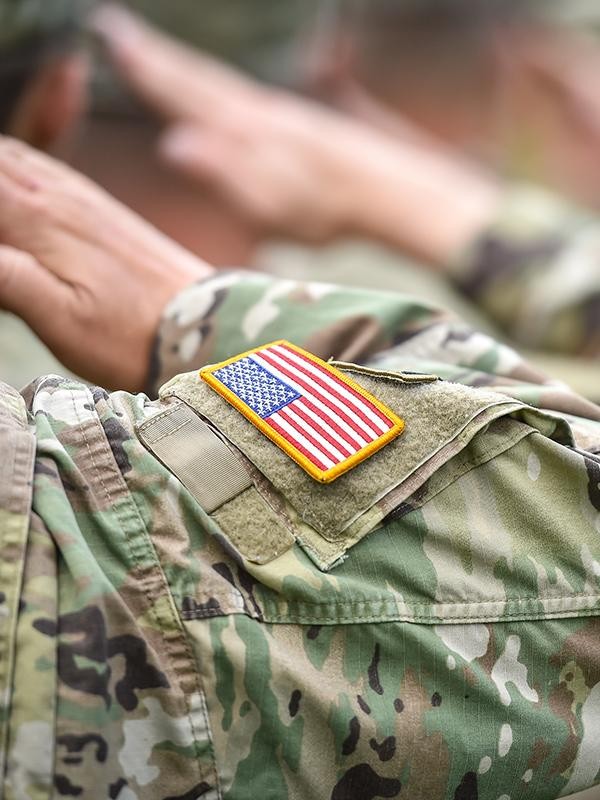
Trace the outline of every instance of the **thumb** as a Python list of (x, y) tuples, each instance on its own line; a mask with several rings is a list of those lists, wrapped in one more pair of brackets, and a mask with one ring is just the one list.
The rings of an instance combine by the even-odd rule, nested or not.
[(203, 186), (208, 187), (227, 201), (254, 226), (258, 225), (262, 233), (279, 226), (281, 193), (277, 186), (281, 181), (276, 160), (272, 162), (258, 154), (251, 148), (241, 145), (225, 133), (218, 133), (194, 126), (176, 125), (168, 129), (159, 142), (159, 155), (163, 160)]
[(32, 255), (9, 246), (0, 245), (0, 307), (17, 315), (45, 340), (56, 321), (56, 308), (64, 303), (64, 285), (41, 265)]

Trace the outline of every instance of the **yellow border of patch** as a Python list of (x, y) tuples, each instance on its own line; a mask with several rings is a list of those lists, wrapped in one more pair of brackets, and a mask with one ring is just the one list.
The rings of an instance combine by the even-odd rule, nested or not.
[[(202, 368), (199, 372), (199, 376), (310, 475), (319, 482), (329, 483), (368, 458), (403, 432), (405, 425), (404, 421), (357, 383), (318, 357), (286, 340), (281, 339), (252, 349), (217, 364)], [(218, 379), (212, 373), (254, 353), (275, 345), (284, 345), (309, 358), (349, 386), (374, 405), (394, 423), (392, 428), (346, 460), (325, 471), (319, 469), (306, 457), (298, 451)]]

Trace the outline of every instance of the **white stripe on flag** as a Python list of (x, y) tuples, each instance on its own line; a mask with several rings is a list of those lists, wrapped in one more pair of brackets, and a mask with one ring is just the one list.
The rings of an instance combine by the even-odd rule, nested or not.
[(319, 461), (329, 469), (336, 465), (335, 463), (320, 451), (285, 420), (279, 412), (277, 412), (266, 419), (272, 420), (284, 430), (294, 441), (298, 443)]
[(344, 461), (347, 457), (323, 437), (310, 425), (297, 414), (294, 410), (295, 403), (293, 402), (284, 408), (285, 410), (297, 425), (312, 436), (329, 457), (333, 457), (336, 462)]
[(344, 458), (356, 452), (360, 449), (357, 445), (353, 447), (340, 437), (338, 432), (337, 432), (321, 417), (314, 412), (302, 399), (294, 400), (294, 406), (298, 408), (329, 434), (339, 447), (346, 451)]
[(385, 424), (372, 410), (369, 406), (348, 390), (342, 381), (338, 381), (333, 377), (324, 369), (310, 361), (310, 360), (299, 355), (292, 350), (275, 344), (268, 352), (276, 351), (281, 352), (287, 357), (307, 370), (312, 374), (317, 376), (330, 387), (334, 389), (350, 403), (356, 409), (360, 410), (376, 427), (382, 433), (388, 432), (390, 426)]
[(276, 367), (262, 359), (258, 353), (253, 353), (249, 357), (269, 372), (297, 391), (302, 396), (308, 397), (320, 411), (346, 433), (351, 440), (357, 443), (359, 449), (367, 445), (367, 441), (356, 433), (353, 428), (340, 418), (334, 415), (332, 411), (317, 397), (299, 385), (290, 377), (279, 372)]

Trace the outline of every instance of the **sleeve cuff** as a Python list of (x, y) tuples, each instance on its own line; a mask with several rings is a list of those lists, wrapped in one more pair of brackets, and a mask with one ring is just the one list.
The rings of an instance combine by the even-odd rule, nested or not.
[(532, 263), (553, 259), (564, 245), (567, 231), (581, 223), (581, 213), (549, 192), (529, 185), (520, 185), (505, 192), (495, 216), (488, 226), (457, 256), (448, 264), (448, 275), (466, 295), (477, 300), (495, 284), (502, 283)]
[(161, 385), (179, 373), (191, 371), (209, 362), (214, 351), (219, 330), (219, 312), (232, 286), (250, 282), (258, 276), (242, 270), (220, 272), (190, 285), (178, 293), (165, 307), (153, 346), (146, 389), (149, 396), (156, 397)]

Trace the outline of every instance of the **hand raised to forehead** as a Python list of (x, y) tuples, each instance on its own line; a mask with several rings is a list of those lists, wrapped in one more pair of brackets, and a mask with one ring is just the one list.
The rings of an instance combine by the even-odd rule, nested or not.
[(370, 169), (377, 169), (377, 162), (387, 163), (389, 144), (387, 138), (316, 103), (261, 83), (222, 63), (163, 34), (117, 6), (103, 6), (92, 19), (92, 27), (101, 35), (123, 79), (167, 124), (158, 148), (162, 157), (204, 185), (209, 184), (226, 197), (253, 222), (270, 233), (311, 240), (325, 240), (351, 225), (353, 194), (346, 189), (356, 167), (367, 158)]
[(231, 68), (164, 35), (116, 5), (103, 6), (91, 23), (103, 38), (123, 78), (167, 124), (158, 148), (162, 157), (200, 183), (212, 186), (264, 233), (320, 243), (341, 235), (375, 238), (436, 265), (443, 264), (479, 230), (496, 201), (496, 190), (487, 178), (408, 128), (401, 137), (384, 133), (302, 97), (261, 84)]

